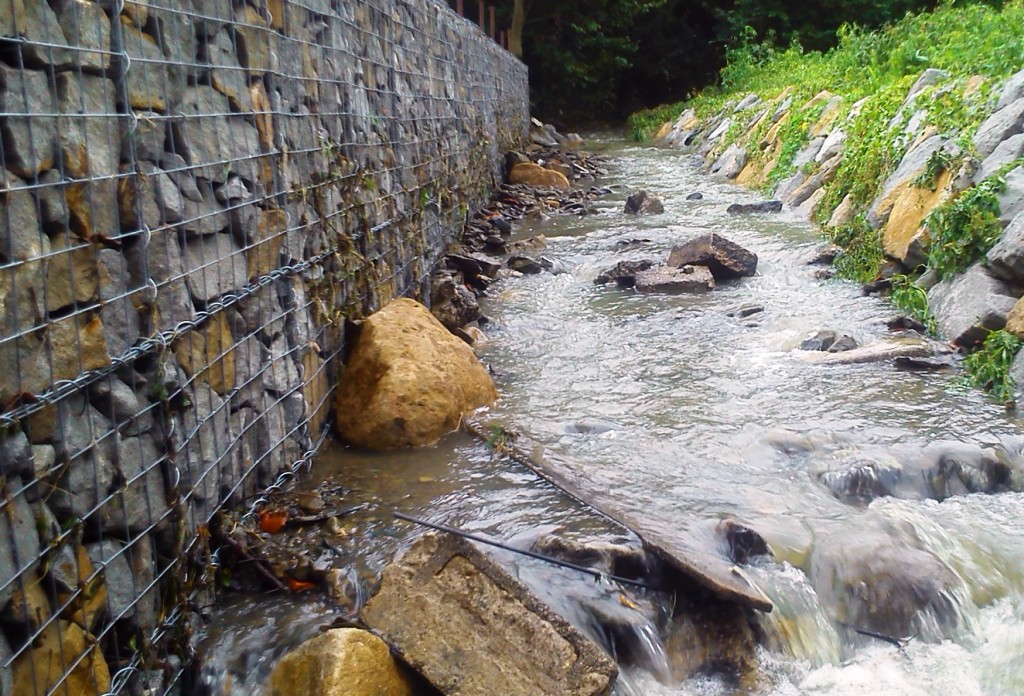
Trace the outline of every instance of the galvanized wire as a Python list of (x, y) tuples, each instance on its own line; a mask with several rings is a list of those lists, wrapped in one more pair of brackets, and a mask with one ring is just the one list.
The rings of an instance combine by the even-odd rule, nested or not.
[(453, 233), (494, 180), (502, 148), (521, 136), (527, 117), (525, 68), (436, 0), (293, 0), (93, 1), (0, 0), (0, 694), (16, 679), (31, 693), (171, 693), (190, 658), (195, 607), (207, 604), (219, 558), (208, 549), (208, 523), (225, 504), (253, 514), (263, 494), (278, 490), (307, 466), (327, 436), (345, 319), (363, 316), (394, 296), (418, 293)]

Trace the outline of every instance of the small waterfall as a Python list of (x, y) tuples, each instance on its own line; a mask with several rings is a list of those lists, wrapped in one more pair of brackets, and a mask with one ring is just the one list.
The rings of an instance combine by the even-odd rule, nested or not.
[(629, 631), (632, 635), (622, 637), (628, 644), (628, 650), (635, 664), (654, 675), (661, 683), (668, 683), (671, 679), (671, 670), (667, 650), (656, 627), (649, 622), (630, 626)]
[(813, 588), (805, 574), (786, 562), (770, 568), (750, 567), (747, 572), (751, 579), (772, 601), (775, 608), (771, 613), (761, 615), (760, 620), (768, 648), (774, 652), (788, 655), (816, 667), (825, 664), (835, 664), (841, 659), (842, 641), (834, 625), (826, 615)]

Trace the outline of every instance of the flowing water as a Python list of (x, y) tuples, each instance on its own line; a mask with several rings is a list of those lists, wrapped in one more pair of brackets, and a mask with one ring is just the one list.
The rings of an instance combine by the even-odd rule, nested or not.
[[(864, 297), (854, 283), (818, 279), (805, 260), (822, 241), (813, 226), (791, 215), (733, 216), (724, 213), (728, 203), (758, 200), (752, 192), (703, 176), (688, 155), (605, 140), (596, 145), (612, 158), (610, 182), (624, 185), (622, 193), (597, 201), (595, 215), (554, 218), (518, 232), (547, 236), (546, 256), (565, 265), (569, 272), (507, 279), (492, 286), (484, 308), (491, 321), (481, 356), (494, 370), (502, 397), (489, 416), (529, 435), (557, 456), (575, 463), (574, 473), (586, 486), (612, 492), (620, 504), (672, 534), (685, 534), (714, 546), (717, 521), (734, 516), (764, 534), (777, 559), (747, 567), (747, 575), (775, 602), (775, 611), (761, 618), (765, 641), (757, 656), (762, 676), (758, 693), (852, 695), (1024, 694), (1024, 494), (962, 495), (939, 502), (881, 498), (866, 506), (840, 502), (816, 478), (822, 459), (842, 450), (922, 446), (941, 439), (987, 444), (1020, 430), (1020, 420), (949, 374), (899, 372), (888, 363), (836, 366), (808, 365), (794, 349), (817, 329), (832, 329), (867, 343), (887, 335), (884, 319), (896, 314), (882, 299)], [(373, 502), (373, 514), (352, 520), (348, 536), (354, 585), (367, 586), (409, 538), (409, 527), (390, 518), (395, 509), (523, 545), (556, 528), (581, 539), (615, 541), (618, 531), (520, 468), (494, 458), (477, 442), (459, 434), (428, 450), (392, 455), (357, 454), (339, 447), (324, 452), (311, 478), (343, 481), (353, 499)], [(803, 571), (812, 541), (833, 532), (872, 526), (901, 530), (944, 561), (959, 577), (951, 601), (955, 631), (919, 620), (918, 636), (902, 649), (839, 627)], [(665, 259), (672, 244), (693, 236), (695, 229), (717, 231), (759, 255), (758, 274), (703, 295), (647, 295), (592, 283), (600, 271), (626, 258)], [(618, 694), (733, 694), (733, 681), (715, 673), (674, 684), (668, 676), (671, 657), (653, 625), (636, 627), (631, 661), (617, 687)], [(497, 558), (573, 622), (607, 644), (587, 609), (609, 589), (529, 559), (498, 551)], [(665, 213), (638, 218), (621, 213), (625, 190), (642, 187), (664, 200)], [(825, 451), (789, 454), (779, 441), (829, 443)], [(743, 320), (727, 316), (729, 310), (755, 302), (765, 311)], [(255, 676), (240, 689), (209, 681), (213, 691), (236, 693), (258, 689)], [(240, 640), (211, 634), (211, 646)], [(703, 200), (685, 200), (698, 190)]]

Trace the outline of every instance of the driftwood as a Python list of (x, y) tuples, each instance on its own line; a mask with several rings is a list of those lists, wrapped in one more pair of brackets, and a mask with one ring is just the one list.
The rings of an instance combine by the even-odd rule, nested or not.
[(646, 550), (702, 587), (721, 598), (758, 610), (768, 612), (773, 608), (771, 601), (757, 588), (751, 584), (730, 559), (690, 544), (682, 538), (669, 537), (632, 512), (621, 510), (606, 491), (588, 490), (572, 478), (568, 467), (561, 466), (554, 460), (541, 454), (521, 434), (511, 435), (502, 430), (468, 419), (464, 424), (467, 430), (571, 497), (636, 535)]

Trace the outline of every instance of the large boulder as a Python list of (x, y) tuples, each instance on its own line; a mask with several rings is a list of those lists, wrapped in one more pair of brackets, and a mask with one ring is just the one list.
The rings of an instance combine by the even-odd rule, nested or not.
[(403, 298), (394, 301), (365, 320), (351, 356), (344, 370), (336, 401), (337, 425), (342, 436), (353, 445), (378, 450), (429, 445), (458, 427), (463, 415), (496, 399), (497, 393), (486, 368), (478, 361), (470, 347), (454, 336), (424, 307), (413, 300)]
[(982, 265), (976, 264), (963, 273), (943, 280), (928, 291), (928, 304), (935, 316), (942, 335), (958, 346), (969, 347), (982, 343), (990, 331), (1002, 329), (1005, 325), (1006, 319), (1016, 302), (1010, 287), (995, 277)]
[(954, 601), (963, 583), (946, 564), (908, 535), (898, 535), (863, 517), (849, 528), (832, 534), (818, 541), (812, 553), (810, 577), (814, 588), (826, 612), (844, 625), (900, 638), (920, 633), (926, 641), (950, 636), (956, 627), (959, 613)]
[(994, 275), (1014, 283), (1020, 283), (1024, 278), (1024, 215), (1018, 214), (1003, 231), (998, 241), (989, 251), (986, 258), (989, 268)]
[(725, 178), (730, 179), (734, 179), (742, 170), (746, 164), (747, 160), (746, 152), (743, 147), (737, 144), (734, 144), (729, 146), (721, 156), (712, 165), (710, 171), (713, 174), (719, 174)]
[(617, 675), (617, 665), (607, 654), (536, 597), (527, 588), (469, 542), (451, 535), (440, 536), (432, 533), (425, 535), (397, 562), (384, 572), (379, 591), (359, 613), (364, 624), (387, 640), (399, 656), (443, 694), (474, 694), (596, 696), (609, 693)]
[(957, 156), (959, 151), (955, 144), (941, 136), (935, 135), (924, 140), (906, 154), (895, 170), (884, 183), (881, 192), (872, 203), (868, 210), (867, 219), (873, 229), (877, 229), (886, 223), (897, 201), (905, 195), (908, 189), (916, 187), (914, 181), (925, 172), (933, 155), (941, 150), (951, 157)]
[(715, 233), (701, 235), (681, 244), (674, 245), (666, 265), (678, 268), (687, 265), (708, 267), (715, 279), (719, 281), (754, 275), (757, 264), (757, 255)]
[(305, 642), (278, 661), (268, 681), (268, 696), (284, 696), (292, 694), (345, 694), (349, 696), (405, 696), (415, 693), (409, 680), (390, 653), (387, 644), (375, 635), (363, 630), (351, 628), (339, 628), (330, 630)]
[(510, 184), (523, 184), (531, 186), (541, 186), (562, 189), (568, 189), (570, 185), (568, 180), (562, 173), (550, 170), (531, 162), (532, 163), (519, 163), (511, 167), (508, 178)]

